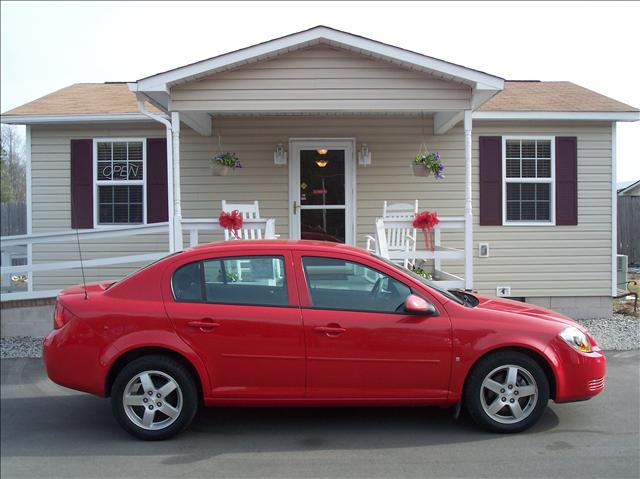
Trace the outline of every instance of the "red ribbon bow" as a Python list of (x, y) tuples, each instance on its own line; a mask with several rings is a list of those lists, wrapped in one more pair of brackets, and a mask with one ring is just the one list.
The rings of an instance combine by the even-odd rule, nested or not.
[(234, 210), (230, 212), (224, 211), (220, 213), (219, 218), (219, 224), (225, 229), (233, 233), (233, 234), (237, 239), (238, 237), (237, 231), (242, 228), (243, 224), (243, 219), (241, 214), (238, 210)]
[(430, 213), (429, 211), (425, 211), (421, 213), (416, 213), (413, 223), (413, 227), (417, 228), (422, 230), (425, 238), (425, 245), (427, 249), (434, 250), (435, 246), (431, 238), (431, 232), (434, 227), (439, 223), (437, 212)]

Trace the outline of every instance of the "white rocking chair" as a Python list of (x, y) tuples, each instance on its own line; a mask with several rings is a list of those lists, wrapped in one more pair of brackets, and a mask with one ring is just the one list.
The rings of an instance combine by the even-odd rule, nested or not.
[[(385, 228), (384, 234), (386, 242), (386, 251), (416, 251), (416, 228)], [(383, 215), (382, 220), (413, 219), (418, 210), (418, 200), (415, 200), (414, 204), (404, 203), (389, 204), (385, 200), (383, 206)], [(379, 243), (373, 235), (367, 235), (366, 240), (366, 249), (373, 253), (381, 255), (382, 253)], [(415, 259), (406, 259), (397, 261), (406, 268), (413, 268), (415, 265)]]
[[(222, 211), (229, 213), (235, 210), (238, 210), (244, 220), (249, 219), (259, 219), (260, 217), (258, 200), (251, 203), (230, 203), (222, 199)], [(233, 234), (228, 230), (224, 230), (225, 240), (242, 239), (249, 239), (253, 240), (258, 239), (263, 239), (262, 229), (256, 228), (251, 228), (243, 227), (236, 232), (237, 236)]]

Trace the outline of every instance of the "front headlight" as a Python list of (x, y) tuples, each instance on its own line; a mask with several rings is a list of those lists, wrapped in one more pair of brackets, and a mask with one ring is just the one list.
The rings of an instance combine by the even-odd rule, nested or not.
[(585, 333), (584, 333), (575, 327), (566, 327), (559, 335), (565, 342), (575, 349), (582, 352), (592, 352), (592, 346), (590, 342)]

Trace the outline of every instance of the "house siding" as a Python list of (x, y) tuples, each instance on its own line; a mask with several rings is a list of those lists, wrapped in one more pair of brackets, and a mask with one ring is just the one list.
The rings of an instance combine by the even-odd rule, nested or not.
[(469, 109), (471, 90), (468, 85), (442, 80), (421, 72), (402, 69), (390, 62), (372, 59), (364, 55), (326, 46), (316, 46), (283, 55), (275, 59), (253, 63), (171, 88), (171, 109), (179, 111), (206, 110), (215, 112), (298, 111), (322, 111), (429, 110), (433, 111)]
[[(32, 213), (33, 233), (70, 231), (71, 227), (70, 145), (71, 139), (165, 137), (165, 129), (152, 123), (131, 123), (114, 126), (96, 125), (33, 125), (31, 129)], [(82, 260), (168, 251), (168, 235), (141, 235), (135, 236), (81, 241)], [(78, 244), (74, 241), (57, 243), (37, 244), (33, 246), (33, 264), (79, 260)], [(33, 273), (34, 291), (56, 289), (83, 282), (80, 269), (68, 269)], [(85, 269), (87, 282), (121, 278), (144, 264), (138, 263), (95, 267)]]
[[(476, 122), (473, 128), (474, 285), (481, 293), (494, 294), (496, 286), (511, 286), (513, 297), (586, 296), (610, 296), (611, 266), (611, 128), (609, 123), (537, 122)], [(184, 126), (181, 133), (182, 212), (184, 218), (216, 218), (220, 210), (220, 201), (260, 201), (261, 216), (275, 218), (277, 234), (288, 237), (288, 168), (273, 165), (273, 153), (276, 143), (288, 144), (289, 138), (354, 138), (358, 144), (367, 143), (372, 153), (372, 167), (356, 167), (356, 229), (358, 246), (364, 245), (366, 235), (373, 233), (374, 219), (382, 214), (382, 201), (407, 201), (419, 199), (421, 210), (436, 210), (440, 216), (462, 216), (464, 212), (464, 138), (461, 124), (440, 137), (434, 135), (431, 117), (389, 115), (276, 115), (256, 117), (215, 117), (213, 137), (202, 137)], [(535, 135), (577, 136), (578, 140), (578, 225), (525, 227), (507, 226), (478, 226), (478, 136)], [(120, 127), (32, 127), (33, 195), (33, 233), (68, 229), (70, 224), (69, 191), (69, 141), (73, 138), (107, 136), (164, 136), (161, 127), (124, 125)], [(166, 250), (166, 237), (140, 236), (126, 239), (102, 240), (83, 244), (83, 257), (108, 256)], [(442, 181), (412, 176), (410, 164), (423, 140), (431, 151), (439, 151), (444, 159), (446, 179)], [(210, 176), (208, 159), (220, 150), (237, 152), (244, 168), (227, 177)], [(65, 246), (45, 245), (34, 247), (34, 262), (77, 260), (77, 246), (68, 242)], [(36, 289), (50, 289), (80, 281), (79, 271), (35, 273)], [(101, 268), (88, 274), (91, 280), (120, 276), (132, 270), (132, 266)], [(443, 244), (463, 248), (464, 231), (443, 232)], [(463, 263), (443, 261), (443, 269), (462, 276)], [(490, 258), (477, 258), (478, 242), (490, 243)], [(220, 239), (220, 235), (201, 235), (201, 241)]]

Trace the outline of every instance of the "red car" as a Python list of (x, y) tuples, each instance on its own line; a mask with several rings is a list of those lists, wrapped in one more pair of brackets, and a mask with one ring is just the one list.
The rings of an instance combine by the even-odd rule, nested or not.
[(111, 399), (115, 416), (124, 429), (142, 439), (164, 439), (187, 428), (201, 403), (209, 406), (462, 405), (473, 420), (482, 427), (497, 432), (519, 432), (535, 424), (551, 398), (557, 402), (581, 401), (600, 393), (604, 389), (605, 357), (592, 337), (579, 324), (555, 312), (519, 302), (479, 296), (459, 290), (447, 291), (409, 271), (360, 249), (341, 244), (305, 241), (235, 241), (201, 246), (163, 259), (118, 282), (92, 284), (63, 291), (55, 304), (54, 329), (44, 340), (44, 358), (49, 377), (58, 384)]

